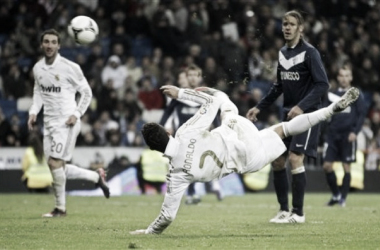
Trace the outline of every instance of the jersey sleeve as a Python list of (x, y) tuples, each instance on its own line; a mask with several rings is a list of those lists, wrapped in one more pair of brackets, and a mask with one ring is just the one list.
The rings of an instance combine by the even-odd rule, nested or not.
[(162, 205), (160, 213), (156, 219), (151, 223), (147, 229), (147, 234), (159, 234), (163, 232), (174, 220), (176, 216), (181, 203), (182, 198), (184, 193), (187, 189), (190, 183), (190, 180), (188, 175), (182, 172), (172, 174), (168, 174), (167, 180), (167, 191), (165, 195), (164, 201)]
[(29, 115), (37, 115), (40, 111), (43, 105), (43, 101), (41, 95), (40, 87), (36, 80), (37, 78), (36, 73), (35, 75), (35, 71), (33, 68), (33, 73), (35, 81), (33, 91), (33, 101), (32, 105), (29, 110)]
[(319, 103), (320, 103), (321, 99), (327, 92), (329, 88), (329, 84), (327, 76), (319, 52), (315, 49), (310, 49), (307, 53), (306, 57), (307, 59), (307, 65), (311, 75), (313, 82), (313, 87), (309, 94), (304, 97), (297, 105), (304, 111), (309, 109)]
[(74, 64), (71, 68), (72, 71), (71, 78), (72, 83), (76, 91), (80, 93), (80, 98), (79, 100), (76, 108), (74, 114), (78, 119), (85, 113), (87, 109), (90, 104), (92, 96), (92, 92), (87, 80), (79, 66)]
[[(268, 107), (274, 103), (279, 96), (283, 93), (282, 84), (279, 80), (278, 82), (274, 83), (273, 84), (270, 90), (266, 96), (264, 96), (262, 100), (258, 103), (256, 107), (260, 110), (262, 110)], [(278, 79), (280, 79), (279, 76)]]
[(179, 134), (185, 131), (194, 130), (207, 130), (211, 125), (214, 120), (223, 100), (204, 93), (190, 89), (180, 89), (178, 99), (188, 100), (195, 102), (201, 105), (197, 113), (192, 117), (178, 129), (177, 134)]

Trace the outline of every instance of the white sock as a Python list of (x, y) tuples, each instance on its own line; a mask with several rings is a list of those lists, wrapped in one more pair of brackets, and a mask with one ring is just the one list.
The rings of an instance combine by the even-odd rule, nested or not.
[(284, 132), (284, 133), (286, 137), (296, 135), (302, 133), (306, 131), (315, 125), (330, 118), (333, 114), (333, 105), (329, 105), (328, 107), (320, 109), (311, 113), (310, 113), (299, 115), (287, 122), (283, 122), (282, 124)]
[(55, 207), (63, 211), (66, 211), (65, 202), (65, 194), (66, 178), (64, 170), (62, 167), (61, 167), (51, 171), (53, 179), (53, 187), (54, 193), (56, 200), (55, 204), (56, 203)]
[(299, 167), (295, 169), (291, 170), (291, 174), (293, 175), (298, 174), (305, 172), (305, 168), (306, 167), (303, 166)]
[(65, 167), (66, 178), (69, 179), (81, 179), (90, 181), (96, 183), (99, 181), (99, 174), (94, 171), (85, 169), (71, 164), (66, 164)]
[(212, 191), (220, 191), (221, 189), (221, 188), (220, 184), (218, 180), (213, 180), (212, 183), (212, 189), (211, 187)]

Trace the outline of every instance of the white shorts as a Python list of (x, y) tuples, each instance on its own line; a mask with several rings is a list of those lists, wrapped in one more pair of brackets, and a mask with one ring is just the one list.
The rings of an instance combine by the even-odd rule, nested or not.
[(243, 168), (243, 173), (249, 173), (258, 171), (279, 157), (287, 150), (285, 145), (279, 135), (274, 131), (270, 129), (264, 129), (257, 132), (254, 137), (250, 136), (244, 141), (248, 149), (248, 162), (246, 168)]
[[(276, 159), (280, 156), (286, 151), (286, 147), (279, 135), (271, 129), (264, 129), (260, 131), (257, 128), (252, 122), (247, 119), (232, 112), (231, 113), (227, 112), (222, 119), (222, 123), (228, 126), (232, 129), (237, 133), (238, 139), (244, 143), (246, 148), (247, 162), (246, 166), (242, 168), (240, 173), (247, 173), (259, 171), (269, 163)], [(232, 127), (228, 124), (234, 124)], [(235, 122), (231, 121), (235, 120)]]
[(62, 119), (53, 122), (49, 122), (49, 126), (44, 127), (44, 136), (43, 141), (44, 147), (44, 151), (46, 158), (51, 157), (62, 160), (67, 161), (71, 160), (73, 151), (74, 150), (77, 137), (80, 131), (80, 120), (77, 121), (75, 125), (71, 127), (66, 125), (65, 123), (68, 119)]

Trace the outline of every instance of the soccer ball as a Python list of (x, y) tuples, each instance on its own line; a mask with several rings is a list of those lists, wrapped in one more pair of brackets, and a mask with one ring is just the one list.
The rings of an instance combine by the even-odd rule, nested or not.
[(75, 41), (75, 42), (82, 45), (86, 45), (92, 43), (97, 37), (99, 31), (97, 23), (92, 19), (86, 16), (77, 16), (73, 18), (68, 26), (68, 32), (71, 38), (72, 37)]

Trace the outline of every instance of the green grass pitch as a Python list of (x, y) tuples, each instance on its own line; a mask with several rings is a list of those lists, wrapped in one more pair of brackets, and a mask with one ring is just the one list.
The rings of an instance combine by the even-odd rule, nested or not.
[(67, 197), (68, 216), (64, 218), (45, 219), (40, 217), (42, 213), (50, 211), (53, 207), (53, 194), (46, 195), (18, 194), (0, 194), (0, 249), (84, 249), (218, 249), (356, 249), (380, 249), (380, 195), (374, 194), (355, 193), (350, 195), (347, 201), (347, 208), (323, 206), (330, 197), (328, 193), (321, 194), (307, 193), (305, 199), (306, 224), (269, 224), (268, 219), (274, 216), (278, 208), (274, 193), (259, 193), (225, 198), (222, 202), (218, 202), (214, 196), (210, 195), (205, 196), (200, 204), (193, 206), (182, 204), (176, 219), (162, 235), (130, 235), (129, 231), (146, 228), (159, 213), (163, 197), (159, 195), (111, 197), (108, 201), (102, 197)]

